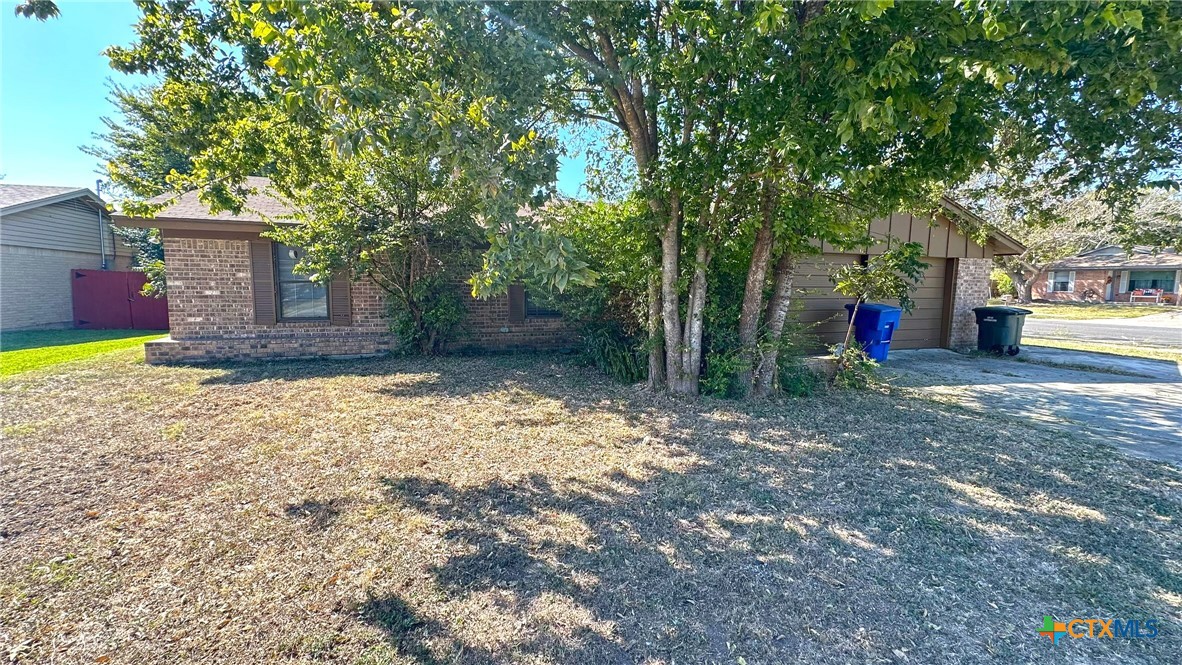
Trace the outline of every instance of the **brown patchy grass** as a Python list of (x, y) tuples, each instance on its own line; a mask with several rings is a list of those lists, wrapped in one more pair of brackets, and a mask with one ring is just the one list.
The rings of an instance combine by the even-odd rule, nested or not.
[[(897, 662), (1165, 662), (1178, 653), (1177, 623), (1182, 617), (1182, 477), (1174, 467), (1122, 456), (1094, 441), (984, 419), (969, 411), (890, 394), (842, 394), (753, 406), (709, 400), (677, 401), (613, 385), (587, 370), (542, 357), (275, 363), (215, 368), (150, 368), (128, 350), (0, 381), (4, 434), (0, 476), (0, 653), (17, 662), (664, 663)], [(1055, 647), (1036, 634), (1043, 617), (1160, 618), (1163, 634), (1152, 640), (1065, 640)]]
[[(1124, 303), (1080, 303), (1065, 302), (1061, 303), (1029, 303), (1023, 304), (1011, 303), (1015, 306), (1032, 310), (1031, 318), (1070, 320), (1085, 320), (1127, 318), (1134, 318), (1177, 311), (1172, 306), (1141, 303), (1130, 304)], [(991, 299), (989, 304), (1003, 304), (1002, 299)]]
[(1046, 339), (1027, 337), (1023, 337), (1021, 341), (1023, 346), (1039, 346), (1106, 354), (1149, 359), (1182, 362), (1182, 350), (1162, 349), (1131, 344), (1120, 344), (1089, 342), (1066, 339)]

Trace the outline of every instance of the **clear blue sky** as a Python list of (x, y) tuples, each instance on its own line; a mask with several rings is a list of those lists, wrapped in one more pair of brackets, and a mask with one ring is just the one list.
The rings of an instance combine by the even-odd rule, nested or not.
[[(132, 43), (138, 12), (131, 0), (58, 0), (61, 17), (44, 22), (13, 16), (16, 0), (0, 0), (0, 172), (5, 183), (93, 187), (95, 179), (100, 177), (98, 161), (80, 151), (79, 146), (93, 144), (92, 133), (102, 130), (101, 117), (116, 115), (116, 111), (106, 98), (109, 78), (129, 85), (143, 80), (115, 73), (101, 53), (108, 45)], [(558, 186), (565, 195), (577, 195), (584, 178), (584, 160), (576, 157), (562, 160)]]

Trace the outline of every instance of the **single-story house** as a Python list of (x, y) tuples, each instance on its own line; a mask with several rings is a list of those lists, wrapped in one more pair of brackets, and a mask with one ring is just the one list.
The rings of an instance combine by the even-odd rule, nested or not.
[(1182, 303), (1182, 255), (1173, 249), (1156, 251), (1148, 247), (1134, 247), (1130, 252), (1118, 246), (1106, 246), (1053, 263), (1040, 274), (1032, 286), (1033, 299), (1053, 301), (1092, 301), (1173, 304)]
[[(170, 337), (146, 344), (148, 363), (277, 357), (353, 356), (383, 353), (393, 346), (382, 290), (367, 280), (338, 279), (323, 287), (292, 271), (302, 250), (281, 245), (260, 236), (270, 222), (283, 224), (291, 209), (269, 192), (266, 178), (251, 178), (247, 184), (254, 191), (240, 214), (210, 213), (193, 192), (179, 197), (150, 219), (116, 216), (116, 224), (161, 229), (167, 269)], [(895, 336), (897, 348), (966, 347), (975, 341), (975, 321), (971, 309), (985, 303), (989, 295), (989, 275), (994, 254), (1018, 254), (1024, 248), (1001, 234), (980, 245), (959, 231), (951, 217), (940, 213), (934, 221), (902, 213), (872, 222), (871, 233), (876, 237), (891, 236), (923, 244), (931, 267), (915, 298), (916, 307)], [(469, 295), (465, 335), (453, 345), (453, 349), (553, 349), (572, 345), (575, 330), (555, 312), (536, 306), (519, 284), (503, 296), (478, 301)], [(802, 316), (826, 342), (838, 341), (845, 328), (834, 316), (843, 316), (845, 300), (833, 292), (827, 278), (830, 265), (860, 260), (882, 248), (870, 248), (862, 253), (841, 252), (827, 244), (816, 258), (799, 266), (795, 293), (805, 304)], [(971, 214), (947, 202), (952, 216)]]
[(73, 321), (71, 273), (77, 269), (110, 270), (128, 270), (132, 252), (114, 237), (105, 205), (95, 193), (85, 188), (23, 185), (0, 183), (0, 329), (9, 330), (70, 326)]

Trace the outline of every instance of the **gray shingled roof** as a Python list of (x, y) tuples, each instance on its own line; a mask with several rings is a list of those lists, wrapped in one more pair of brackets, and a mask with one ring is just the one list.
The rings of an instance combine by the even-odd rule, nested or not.
[(74, 197), (68, 194), (95, 197), (87, 188), (52, 186), (26, 185), (0, 183), (0, 210), (7, 212), (12, 208), (22, 208), (35, 207), (29, 205), (44, 201), (48, 203), (52, 200), (62, 200)]
[(1058, 261), (1051, 265), (1047, 269), (1101, 269), (1105, 270), (1120, 269), (1182, 269), (1182, 254), (1167, 250), (1154, 254), (1151, 250), (1140, 248), (1135, 248), (1132, 254), (1103, 254), (1087, 253)]
[(272, 221), (281, 222), (294, 212), (294, 208), (270, 190), (270, 180), (265, 177), (252, 177), (247, 178), (244, 186), (255, 191), (247, 196), (242, 212), (236, 215), (226, 210), (212, 215), (208, 206), (200, 201), (197, 190), (187, 192), (179, 196), (168, 194), (152, 199), (152, 202), (172, 202), (168, 206), (156, 213), (155, 219), (178, 219), (200, 221), (251, 222), (255, 223)]

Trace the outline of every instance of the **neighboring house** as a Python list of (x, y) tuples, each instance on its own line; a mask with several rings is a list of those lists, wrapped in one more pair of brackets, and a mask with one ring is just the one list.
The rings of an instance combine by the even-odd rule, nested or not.
[[(387, 351), (393, 346), (383, 292), (370, 281), (338, 279), (323, 287), (292, 271), (301, 251), (260, 237), (270, 222), (283, 224), (291, 210), (280, 200), (267, 194), (268, 180), (252, 177), (247, 184), (256, 190), (240, 215), (210, 213), (193, 192), (183, 195), (151, 219), (115, 217), (119, 225), (160, 228), (167, 270), (171, 337), (146, 344), (146, 359), (151, 363), (255, 358), (371, 355)], [(984, 304), (989, 296), (989, 272), (994, 254), (1018, 254), (1024, 248), (1004, 236), (990, 238), (983, 247), (961, 234), (949, 218), (941, 214), (934, 223), (902, 213), (871, 223), (871, 233), (877, 237), (891, 236), (923, 244), (930, 266), (924, 283), (915, 296), (916, 310), (904, 320), (895, 338), (897, 348), (970, 346), (976, 336), (972, 307)], [(480, 300), (469, 298), (465, 335), (450, 348), (499, 350), (522, 349), (545, 350), (572, 346), (575, 332), (557, 313), (534, 307), (521, 285), (514, 285), (505, 296)], [(844, 299), (834, 293), (827, 277), (830, 265), (863, 259), (861, 253), (841, 253), (826, 245), (821, 256), (801, 266), (797, 274), (797, 296), (805, 303), (801, 318), (813, 324), (824, 341), (838, 341), (844, 330)], [(948, 203), (954, 215), (971, 214)]]
[(101, 199), (88, 188), (19, 185), (0, 183), (0, 330), (69, 326), (73, 322), (71, 271), (75, 269), (127, 270), (132, 253), (112, 235), (109, 216)]
[(1134, 247), (1130, 253), (1117, 246), (1107, 246), (1056, 262), (1043, 271), (1032, 285), (1033, 299), (1053, 301), (1093, 301), (1178, 304), (1182, 298), (1182, 255), (1171, 249), (1154, 252), (1150, 247)]

